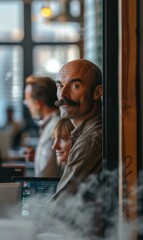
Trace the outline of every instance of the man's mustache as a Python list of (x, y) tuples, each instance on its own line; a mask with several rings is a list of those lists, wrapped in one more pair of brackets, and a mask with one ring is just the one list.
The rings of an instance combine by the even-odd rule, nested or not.
[(61, 98), (61, 99), (56, 101), (55, 104), (55, 105), (59, 107), (63, 105), (66, 105), (75, 106), (79, 105), (79, 102), (74, 101), (67, 98)]

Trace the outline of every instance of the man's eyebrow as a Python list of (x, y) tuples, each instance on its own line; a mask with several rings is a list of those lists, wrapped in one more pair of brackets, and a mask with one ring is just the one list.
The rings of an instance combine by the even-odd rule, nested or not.
[[(75, 79), (70, 79), (68, 83), (81, 82), (82, 82), (82, 79), (78, 78), (73, 78)], [(56, 84), (61, 84), (62, 82), (58, 80), (57, 79)]]
[(76, 82), (82, 82), (82, 79), (78, 78), (73, 78), (75, 79), (70, 79), (69, 83), (70, 82), (73, 82), (71, 83)]

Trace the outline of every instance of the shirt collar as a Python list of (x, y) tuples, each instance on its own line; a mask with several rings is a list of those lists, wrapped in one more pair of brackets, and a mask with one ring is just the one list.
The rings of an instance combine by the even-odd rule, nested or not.
[(43, 119), (38, 122), (38, 126), (41, 128), (44, 128), (46, 124), (50, 121), (50, 119), (57, 115), (59, 113), (57, 111), (53, 111), (55, 112), (48, 113), (48, 115)]
[(102, 113), (100, 112), (101, 113), (96, 114), (98, 113), (95, 114), (95, 112), (93, 116), (93, 114), (82, 122), (82, 123), (71, 132), (71, 137), (72, 141), (76, 140), (82, 133), (87, 131), (87, 130), (92, 124), (102, 120)]

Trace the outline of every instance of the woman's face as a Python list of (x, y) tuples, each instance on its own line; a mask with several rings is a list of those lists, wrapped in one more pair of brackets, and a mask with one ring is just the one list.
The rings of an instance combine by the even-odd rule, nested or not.
[(64, 128), (60, 130), (60, 134), (59, 135), (55, 134), (54, 137), (54, 142), (52, 147), (55, 151), (56, 152), (57, 160), (58, 165), (63, 166), (65, 166), (67, 162), (68, 156), (69, 154), (71, 141), (69, 136)]

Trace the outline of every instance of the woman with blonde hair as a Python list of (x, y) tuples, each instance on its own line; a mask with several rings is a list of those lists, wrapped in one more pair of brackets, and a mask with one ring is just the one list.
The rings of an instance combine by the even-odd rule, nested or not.
[(56, 125), (53, 130), (52, 133), (52, 137), (54, 138), (54, 142), (52, 147), (55, 151), (56, 152), (57, 162), (59, 166), (65, 167), (65, 166), (67, 162), (70, 149), (71, 141), (70, 136), (70, 132), (75, 128), (69, 119), (61, 119)]

